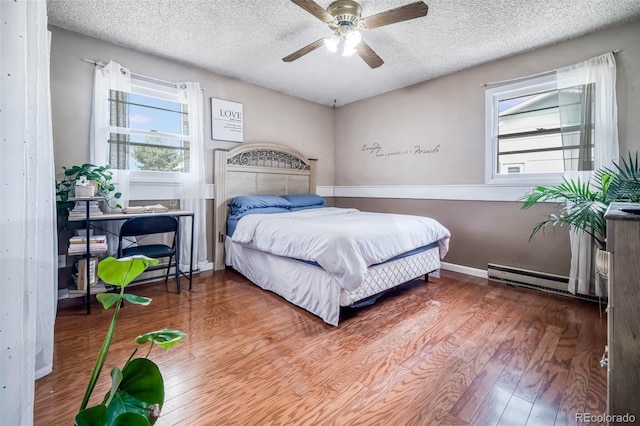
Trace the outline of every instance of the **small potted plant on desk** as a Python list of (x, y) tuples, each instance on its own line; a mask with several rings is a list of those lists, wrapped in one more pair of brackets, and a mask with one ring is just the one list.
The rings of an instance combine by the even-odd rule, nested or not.
[(115, 307), (112, 319), (92, 372), (79, 412), (74, 419), (77, 426), (112, 425), (144, 426), (153, 425), (159, 416), (164, 400), (164, 382), (158, 366), (148, 358), (154, 343), (166, 350), (182, 340), (187, 335), (179, 330), (165, 329), (147, 333), (136, 337), (136, 343), (141, 344), (151, 342), (151, 347), (143, 358), (133, 358), (138, 349), (135, 349), (122, 369), (115, 367), (111, 370), (112, 386), (100, 404), (87, 408), (88, 402), (104, 365), (115, 330), (116, 323), (121, 305), (124, 301), (139, 305), (148, 305), (152, 300), (148, 298), (124, 293), (124, 288), (149, 266), (157, 264), (159, 260), (141, 256), (134, 256), (127, 258), (116, 259), (110, 256), (98, 263), (98, 276), (107, 283), (119, 287), (119, 293), (98, 293), (97, 298), (105, 309)]
[[(91, 196), (104, 197), (108, 204), (114, 199), (118, 200), (121, 196), (121, 192), (115, 192), (115, 186), (111, 181), (113, 178), (113, 173), (109, 164), (102, 166), (97, 166), (89, 163), (85, 163), (80, 166), (75, 165), (69, 168), (63, 166), (64, 176), (62, 180), (56, 181), (56, 194), (58, 198), (56, 205), (57, 209), (58, 223), (59, 231), (65, 227), (69, 211), (75, 206), (74, 202), (69, 200), (69, 198), (83, 196)], [(76, 184), (79, 190), (86, 191), (81, 193), (76, 193)], [(118, 203), (114, 207), (121, 208)]]

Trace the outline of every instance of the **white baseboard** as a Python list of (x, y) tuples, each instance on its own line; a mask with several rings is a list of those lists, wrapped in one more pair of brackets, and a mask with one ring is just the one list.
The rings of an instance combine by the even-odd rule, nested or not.
[(446, 262), (441, 262), (441, 269), (465, 274), (482, 278), (488, 278), (487, 270), (478, 269)]
[(212, 262), (208, 262), (198, 270), (200, 271), (198, 272), (202, 272), (212, 270), (214, 269), (214, 263)]
[[(206, 271), (213, 270), (213, 262), (207, 262), (203, 264), (200, 264), (200, 267), (193, 270), (194, 274)], [(184, 274), (188, 274), (189, 270), (189, 265), (187, 264), (180, 264), (180, 269)]]

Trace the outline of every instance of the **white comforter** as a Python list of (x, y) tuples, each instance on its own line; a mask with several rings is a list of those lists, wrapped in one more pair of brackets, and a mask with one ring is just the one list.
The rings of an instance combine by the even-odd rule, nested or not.
[(341, 286), (347, 290), (354, 290), (362, 283), (368, 266), (386, 261), (396, 256), (412, 250), (438, 241), (441, 259), (448, 251), (450, 235), (449, 231), (434, 219), (419, 216), (362, 212), (355, 209), (347, 209), (327, 207), (286, 213), (248, 215), (239, 220), (232, 237), (233, 241), (251, 248), (277, 255), (316, 262), (325, 270), (335, 276)]

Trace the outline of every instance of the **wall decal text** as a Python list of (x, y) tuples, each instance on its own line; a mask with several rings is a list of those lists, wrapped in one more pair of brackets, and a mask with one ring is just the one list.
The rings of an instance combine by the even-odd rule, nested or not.
[(434, 154), (438, 153), (440, 150), (440, 145), (436, 145), (435, 147), (426, 147), (419, 145), (415, 145), (411, 148), (394, 150), (395, 151), (387, 151), (378, 143), (374, 143), (370, 144), (363, 144), (360, 150), (376, 157), (403, 156), (410, 156)]

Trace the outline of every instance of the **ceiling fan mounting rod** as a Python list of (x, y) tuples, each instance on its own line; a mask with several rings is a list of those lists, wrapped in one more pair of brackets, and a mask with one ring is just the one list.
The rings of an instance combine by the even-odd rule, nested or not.
[(361, 6), (356, 2), (352, 0), (338, 0), (328, 5), (327, 12), (334, 17), (334, 21), (328, 25), (335, 28), (334, 29), (342, 25), (348, 25), (352, 27), (356, 27), (361, 17)]

